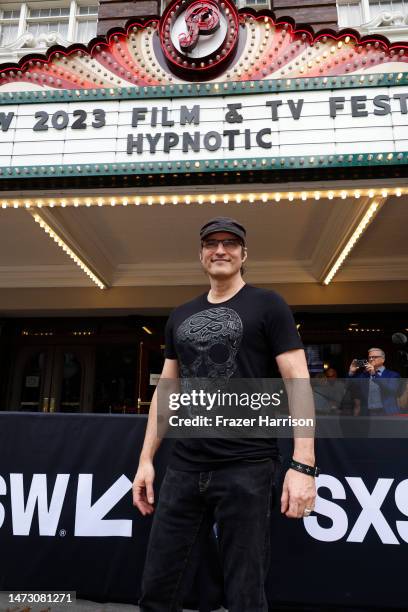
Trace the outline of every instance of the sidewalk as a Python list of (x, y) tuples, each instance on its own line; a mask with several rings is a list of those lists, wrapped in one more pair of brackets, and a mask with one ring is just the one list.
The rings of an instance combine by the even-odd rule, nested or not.
[[(75, 603), (63, 605), (59, 604), (23, 604), (9, 603), (7, 593), (3, 592), (0, 595), (0, 612), (140, 612), (140, 608), (134, 605), (117, 603), (100, 603), (87, 600), (77, 599)], [(184, 612), (195, 612), (186, 609)], [(213, 612), (224, 612), (222, 609)]]

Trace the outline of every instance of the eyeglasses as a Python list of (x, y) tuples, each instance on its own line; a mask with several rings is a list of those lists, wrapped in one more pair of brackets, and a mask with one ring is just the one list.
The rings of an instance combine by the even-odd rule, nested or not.
[(368, 361), (375, 359), (383, 358), (383, 356), (381, 355), (377, 355), (375, 356), (368, 356)]
[(209, 250), (216, 250), (220, 242), (225, 250), (233, 250), (237, 248), (243, 244), (239, 239), (209, 239), (202, 241), (202, 246)]

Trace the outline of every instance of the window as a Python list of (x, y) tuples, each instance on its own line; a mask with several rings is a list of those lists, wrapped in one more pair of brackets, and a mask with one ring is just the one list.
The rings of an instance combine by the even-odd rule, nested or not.
[(75, 39), (76, 41), (86, 43), (90, 41), (96, 34), (98, 7), (97, 5), (89, 5), (85, 6), (77, 6), (76, 19), (76, 23), (77, 29)]
[(68, 39), (69, 16), (70, 12), (69, 8), (50, 8), (29, 8), (28, 13), (26, 30), (32, 34), (36, 38), (42, 34), (47, 34), (50, 32), (58, 32), (62, 38)]
[(356, 26), (360, 25), (364, 22), (361, 2), (357, 1), (358, 2), (344, 2), (338, 4), (338, 17), (339, 27)]
[(392, 0), (374, 0), (376, 1), (369, 0), (370, 19), (383, 12), (400, 12), (406, 15), (408, 14), (408, 2), (406, 5), (403, 0), (394, 1)]
[(357, 27), (370, 22), (384, 13), (390, 13), (392, 18), (387, 18), (383, 23), (380, 19), (372, 24), (372, 29), (380, 27), (392, 28), (407, 25), (403, 22), (408, 19), (408, 0), (337, 0), (337, 4), (339, 27)]
[(246, 7), (246, 6), (254, 8), (255, 10), (259, 10), (262, 8), (271, 8), (270, 1), (271, 0), (234, 0), (236, 5), (238, 9)]
[(71, 42), (78, 42), (87, 43), (96, 35), (98, 11), (98, 6), (97, 2), (87, 3), (82, 1), (58, 0), (52, 0), (44, 1), (32, 0), (31, 2), (16, 4), (0, 3), (0, 48), (14, 42), (26, 32), (31, 33), (35, 39), (49, 33), (58, 33), (61, 38)]
[(0, 6), (0, 46), (4, 46), (9, 44), (16, 39), (18, 35), (19, 25), (20, 9), (10, 10), (2, 10)]

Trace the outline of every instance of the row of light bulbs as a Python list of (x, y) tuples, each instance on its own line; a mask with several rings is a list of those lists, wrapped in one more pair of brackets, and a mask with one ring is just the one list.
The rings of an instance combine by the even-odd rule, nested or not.
[(408, 188), (397, 187), (399, 188), (385, 188), (326, 190), (304, 191), (297, 192), (291, 191), (287, 192), (237, 193), (188, 195), (163, 195), (123, 196), (56, 198), (1, 200), (1, 208), (32, 208), (53, 207), (106, 206), (127, 206), (152, 205), (157, 204), (161, 205), (196, 204), (238, 203), (273, 202), (301, 200), (301, 201), (339, 198), (344, 199), (352, 197), (356, 199), (363, 197), (373, 198), (380, 196), (385, 198), (389, 196), (399, 197), (408, 193)]
[(105, 289), (107, 286), (103, 283), (101, 279), (96, 276), (92, 271), (85, 263), (60, 237), (38, 214), (34, 214), (33, 217), (36, 223), (38, 223), (45, 233), (49, 235), (60, 248), (71, 258), (92, 281), (101, 289)]
[(376, 212), (379, 206), (379, 202), (374, 201), (370, 205), (357, 227), (337, 258), (336, 259), (323, 281), (323, 285), (328, 285), (331, 281), (357, 242)]
[(382, 332), (383, 330), (379, 328), (362, 328), (354, 327), (350, 327), (349, 326), (348, 331), (365, 332)]

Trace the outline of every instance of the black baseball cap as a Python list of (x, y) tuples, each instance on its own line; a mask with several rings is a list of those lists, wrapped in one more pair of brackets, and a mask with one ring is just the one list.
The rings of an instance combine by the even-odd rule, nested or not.
[(228, 217), (216, 217), (207, 222), (205, 225), (203, 225), (200, 231), (200, 239), (202, 240), (212, 233), (219, 232), (228, 232), (233, 234), (240, 238), (245, 245), (246, 237), (246, 230), (240, 223), (233, 219)]

